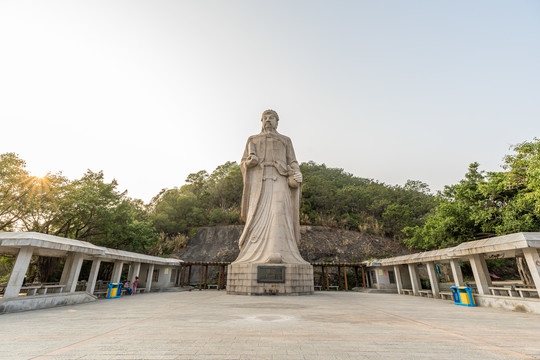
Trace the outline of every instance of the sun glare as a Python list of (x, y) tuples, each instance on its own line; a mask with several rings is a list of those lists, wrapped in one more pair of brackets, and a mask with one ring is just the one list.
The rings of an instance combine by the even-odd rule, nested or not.
[(32, 177), (42, 180), (47, 178), (50, 174), (49, 172), (38, 172), (33, 174), (32, 173)]
[(40, 176), (32, 174), (24, 181), (25, 185), (29, 190), (32, 195), (44, 194), (49, 193), (50, 189), (51, 181), (50, 176), (50, 172), (44, 173), (46, 174), (41, 173)]

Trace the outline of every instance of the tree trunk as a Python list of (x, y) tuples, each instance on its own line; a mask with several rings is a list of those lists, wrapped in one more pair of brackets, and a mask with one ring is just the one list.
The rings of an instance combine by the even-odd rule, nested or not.
[(34, 263), (36, 266), (36, 275), (34, 281), (39, 282), (54, 282), (59, 280), (58, 275), (58, 271), (60, 264), (60, 258), (52, 257), (43, 257), (41, 256), (36, 259)]

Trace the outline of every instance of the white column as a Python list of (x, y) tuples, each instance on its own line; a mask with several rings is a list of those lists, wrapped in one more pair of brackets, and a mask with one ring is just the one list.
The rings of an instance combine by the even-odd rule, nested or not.
[(146, 292), (149, 293), (151, 289), (153, 273), (154, 271), (154, 264), (149, 264), (148, 268), (148, 272), (146, 282)]
[(114, 264), (113, 269), (111, 277), (111, 283), (119, 283), (121, 278), (121, 275), (123, 267), (124, 262), (118, 260), (114, 262)]
[(23, 284), (33, 252), (33, 247), (21, 247), (16, 259), (14, 266), (12, 270), (5, 290), (4, 297), (5, 299), (10, 298), (14, 298), (18, 297), (21, 287)]
[(464, 282), (460, 264), (458, 259), (450, 259), (450, 263), (454, 282), (455, 286), (465, 286), (465, 282)]
[(528, 266), (534, 282), (536, 289), (540, 291), (540, 257), (537, 248), (524, 248), (523, 250), (524, 256)]
[(101, 262), (101, 259), (94, 259), (92, 263), (92, 264), (88, 280), (87, 285), (86, 291), (91, 294), (94, 292), (98, 274)]
[(434, 262), (427, 262), (426, 265), (428, 272), (428, 276), (429, 276), (432, 293), (434, 298), (439, 298), (439, 281), (438, 276), (437, 276)]
[(71, 267), (75, 253), (69, 252), (64, 263), (64, 266), (62, 272), (61, 278), (59, 283), (63, 285), (67, 284), (68, 278)]
[(127, 280), (130, 281), (131, 281), (133, 272), (133, 264), (129, 264), (128, 273)]
[(398, 294), (401, 294), (402, 292), (403, 286), (401, 276), (401, 270), (399, 266), (398, 265), (394, 265), (394, 270)]
[(416, 267), (416, 264), (407, 264), (408, 266), (410, 276), (411, 280), (412, 288), (414, 295), (419, 295), (419, 291), (421, 288), (421, 286), (419, 278)]
[(139, 262), (134, 262), (136, 263), (132, 263), (130, 269), (130, 273), (128, 277), (128, 279), (132, 284), (134, 280), (135, 282), (135, 277), (139, 276), (141, 265), (141, 263)]
[(72, 260), (69, 267), (68, 274), (66, 281), (66, 287), (64, 288), (64, 292), (75, 292), (77, 284), (78, 279), (84, 258), (82, 253), (75, 253), (72, 258)]
[(469, 258), (473, 272), (473, 273), (478, 291), (479, 294), (490, 295), (489, 287), (491, 286), (491, 281), (485, 260), (482, 254), (477, 254), (473, 255)]

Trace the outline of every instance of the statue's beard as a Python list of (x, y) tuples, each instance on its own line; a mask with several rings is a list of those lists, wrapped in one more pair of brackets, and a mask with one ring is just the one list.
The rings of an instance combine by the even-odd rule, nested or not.
[(268, 123), (268, 125), (265, 124), (267, 123), (263, 123), (262, 131), (265, 132), (272, 132), (276, 131), (277, 127), (273, 127), (271, 123)]

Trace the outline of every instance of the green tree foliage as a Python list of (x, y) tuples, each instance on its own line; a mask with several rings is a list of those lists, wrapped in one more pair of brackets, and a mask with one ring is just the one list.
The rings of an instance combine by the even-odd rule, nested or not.
[(20, 218), (25, 216), (28, 208), (27, 196), (30, 190), (26, 183), (30, 177), (26, 169), (26, 163), (13, 153), (0, 154), (0, 231), (10, 231), (15, 228), (16, 224)]
[(125, 193), (117, 190), (117, 181), (105, 182), (103, 172), (88, 171), (80, 178), (71, 181), (59, 174), (49, 174), (42, 178), (28, 175), (25, 162), (12, 153), (0, 154), (0, 231), (32, 231), (88, 241), (98, 245), (138, 252), (147, 252), (159, 238), (149, 218), (148, 212), (142, 201), (128, 198)]
[(356, 177), (346, 172), (342, 169), (331, 168), (311, 162), (301, 164), (301, 170), (304, 176), (302, 188), (301, 221), (305, 224), (331, 226), (389, 236), (401, 239), (404, 235), (402, 231), (404, 227), (423, 224), (424, 218), (436, 205), (435, 199), (429, 192), (428, 186), (422, 182), (409, 180), (404, 186), (390, 186), (368, 179)]
[(161, 233), (165, 234), (167, 239), (180, 234), (188, 235), (201, 226), (215, 225), (238, 224), (240, 220), (240, 205), (243, 185), (241, 172), (238, 164), (234, 162), (228, 162), (219, 166), (210, 175), (204, 170), (187, 176), (186, 184), (180, 188), (164, 190), (151, 201), (153, 210), (151, 218), (156, 229)]
[(465, 241), (479, 239), (491, 236), (523, 231), (538, 231), (540, 227), (540, 140), (536, 138), (532, 141), (522, 143), (512, 147), (513, 154), (505, 156), (501, 172), (486, 172), (479, 170), (479, 163), (472, 163), (464, 179), (455, 185), (446, 186), (444, 190), (438, 194), (439, 204), (423, 226), (408, 227), (405, 231), (409, 237), (404, 241), (410, 247), (427, 250), (453, 246)]

